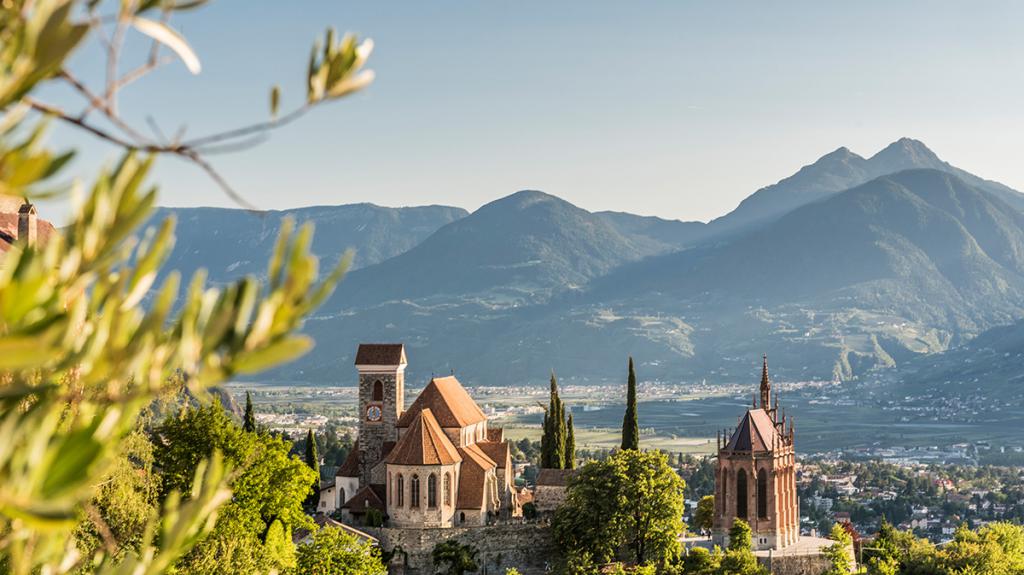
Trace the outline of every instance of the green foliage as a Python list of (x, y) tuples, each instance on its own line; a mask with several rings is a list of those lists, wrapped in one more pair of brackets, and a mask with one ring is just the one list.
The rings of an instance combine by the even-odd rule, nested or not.
[(304, 503), (306, 510), (315, 510), (319, 500), (320, 476), (320, 470), (319, 457), (317, 453), (317, 446), (313, 431), (311, 428), (307, 432), (304, 461), (309, 468), (314, 471), (315, 475)]
[(247, 432), (256, 432), (256, 425), (253, 405), (250, 392), (246, 391), (246, 401), (243, 419), (243, 429)]
[(469, 545), (460, 543), (454, 540), (448, 540), (436, 545), (432, 552), (432, 558), (435, 568), (444, 568), (444, 573), (451, 575), (464, 575), (467, 571), (471, 572), (479, 569), (476, 559), (479, 551)]
[(720, 563), (720, 574), (725, 575), (768, 575), (768, 571), (758, 563), (757, 559), (752, 550), (752, 537), (750, 525), (741, 519), (736, 518), (729, 532), (729, 543)]
[[(18, 244), (4, 255), (0, 271), (0, 438), (0, 550), (6, 573), (61, 572), (76, 569), (98, 573), (152, 574), (166, 572), (212, 530), (235, 521), (248, 529), (246, 514), (230, 509), (218, 517), (218, 508), (231, 497), (227, 477), (243, 500), (251, 462), (234, 459), (230, 475), (219, 449), (204, 449), (160, 488), (159, 507), (153, 500), (157, 485), (145, 440), (136, 433), (139, 414), (150, 402), (185, 382), (193, 394), (237, 374), (252, 373), (302, 355), (313, 342), (297, 333), (305, 317), (330, 293), (345, 267), (343, 263), (319, 284), (317, 260), (308, 253), (312, 229), (283, 229), (269, 265), (268, 286), (247, 278), (218, 289), (205, 286), (205, 276), (197, 273), (179, 300), (180, 275), (171, 273), (156, 291), (153, 284), (173, 242), (173, 220), (136, 238), (137, 227), (150, 215), (157, 190), (145, 181), (154, 158), (140, 158), (132, 149), (175, 154), (213, 172), (193, 144), (151, 142), (117, 116), (115, 93), (130, 81), (117, 66), (125, 34), (133, 29), (176, 54), (194, 73), (200, 69), (197, 56), (167, 21), (174, 12), (202, 5), (204, 0), (109, 2), (98, 0), (9, 0), (0, 9), (0, 194), (32, 197), (64, 190), (61, 186), (45, 189), (72, 155), (49, 151), (43, 143), (44, 120), (29, 129), (26, 112), (30, 107), (127, 149), (120, 163), (102, 170), (76, 207), (71, 222), (43, 246)], [(308, 103), (335, 98), (364, 86), (372, 77), (361, 69), (371, 46), (348, 37), (337, 44), (331, 40), (309, 70)], [(67, 66), (76, 49), (96, 35), (112, 75), (99, 98)], [(83, 96), (93, 114), (108, 121), (92, 124), (86, 113), (70, 115), (35, 98), (40, 87), (57, 82)], [(207, 142), (242, 138), (269, 126), (208, 138)], [(258, 452), (267, 457), (280, 450), (273, 445)]]
[(748, 551), (752, 550), (752, 532), (748, 523), (742, 519), (736, 518), (729, 532), (729, 542), (726, 548), (730, 551)]
[(636, 379), (633, 358), (629, 356), (628, 371), (627, 398), (627, 403), (623, 421), (621, 449), (625, 450), (639, 450), (639, 429), (638, 424)]
[(710, 531), (713, 526), (715, 499), (713, 495), (708, 495), (701, 498), (694, 513), (693, 518), (694, 525), (692, 527), (695, 529), (703, 531)]
[(704, 548), (699, 547), (695, 547), (689, 550), (682, 560), (682, 573), (686, 575), (718, 575), (723, 557), (721, 550), (716, 546), (714, 550), (710, 551)]
[(564, 469), (574, 469), (576, 462), (576, 454), (574, 430), (574, 426), (572, 413), (570, 411), (566, 424), (567, 432), (564, 453)]
[(385, 518), (382, 512), (377, 509), (371, 508), (366, 510), (366, 514), (364, 520), (366, 526), (371, 527), (383, 527)]
[(825, 554), (829, 562), (830, 566), (823, 575), (847, 575), (851, 572), (852, 564), (852, 559), (849, 553), (852, 549), (852, 539), (850, 535), (839, 523), (833, 525), (830, 535), (830, 539), (836, 541), (826, 549)]
[(667, 463), (666, 457), (660, 452), (621, 451), (602, 461), (590, 461), (580, 468), (569, 484), (567, 502), (557, 510), (553, 527), (556, 540), (565, 554), (587, 550), (596, 562), (608, 562), (627, 552), (637, 564), (661, 561), (676, 554), (679, 548), (678, 537), (684, 530), (682, 520), (684, 483)]
[(546, 410), (543, 425), (543, 433), (541, 441), (541, 468), (561, 469), (565, 467), (566, 453), (566, 436), (565, 409), (559, 397), (557, 380), (553, 372), (550, 379), (550, 393), (549, 404)]
[(314, 532), (309, 543), (299, 545), (297, 551), (297, 573), (305, 575), (385, 575), (387, 570), (381, 559), (379, 550), (369, 543), (360, 541), (350, 534), (341, 529), (330, 527), (324, 527)]
[(267, 433), (247, 433), (226, 414), (218, 403), (193, 409), (187, 408), (176, 416), (170, 416), (155, 430), (156, 442), (155, 460), (164, 477), (164, 491), (189, 488), (194, 468), (213, 451), (221, 452), (236, 470), (230, 485), (233, 492), (232, 500), (224, 509), (211, 534), (184, 558), (181, 565), (197, 573), (235, 573), (258, 572), (289, 567), (293, 561), (290, 546), (268, 539), (274, 529), (311, 528), (312, 523), (301, 508), (316, 474), (299, 459), (290, 455), (290, 444)]
[(505, 575), (522, 575), (519, 571), (519, 570), (513, 567), (514, 568), (509, 568), (505, 570)]

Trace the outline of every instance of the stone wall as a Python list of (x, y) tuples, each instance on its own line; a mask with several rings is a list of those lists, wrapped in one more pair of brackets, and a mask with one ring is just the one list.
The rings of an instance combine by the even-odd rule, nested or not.
[(823, 555), (783, 556), (772, 557), (759, 557), (759, 562), (766, 567), (769, 568), (772, 575), (820, 575), (830, 568), (830, 561)]
[(383, 551), (395, 553), (388, 570), (393, 574), (424, 575), (434, 573), (431, 554), (436, 544), (452, 539), (472, 546), (479, 551), (478, 562), (481, 574), (503, 575), (506, 569), (514, 567), (525, 575), (542, 575), (547, 565), (555, 563), (556, 551), (549, 524), (525, 523), (464, 528), (429, 529), (360, 528), (379, 539)]

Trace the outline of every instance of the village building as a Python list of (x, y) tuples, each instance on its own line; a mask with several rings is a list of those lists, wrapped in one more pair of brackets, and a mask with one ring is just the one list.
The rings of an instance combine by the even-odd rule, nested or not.
[(359, 382), (359, 425), (356, 445), (331, 482), (322, 487), (318, 510), (326, 514), (340, 509), (344, 521), (362, 524), (383, 521), (386, 526), (400, 528), (445, 528), (486, 525), (522, 514), (513, 484), (513, 470), (509, 445), (504, 439), (502, 429), (489, 427), (487, 417), (454, 376), (433, 378), (409, 407), (405, 408), (405, 369), (408, 362), (403, 344), (360, 344), (355, 361)]

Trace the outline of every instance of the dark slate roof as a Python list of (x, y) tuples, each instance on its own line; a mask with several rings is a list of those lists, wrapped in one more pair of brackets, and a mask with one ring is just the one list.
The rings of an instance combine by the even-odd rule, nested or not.
[(567, 486), (570, 479), (574, 473), (574, 470), (562, 469), (550, 469), (544, 468), (539, 471), (536, 481), (536, 486)]
[(407, 364), (404, 348), (404, 344), (399, 343), (391, 344), (360, 344), (358, 348), (355, 360), (355, 365), (384, 365), (393, 366)]
[(727, 449), (735, 451), (744, 451), (759, 452), (772, 451), (776, 443), (777, 430), (771, 418), (764, 409), (757, 408), (748, 410), (744, 415), (729, 441)]

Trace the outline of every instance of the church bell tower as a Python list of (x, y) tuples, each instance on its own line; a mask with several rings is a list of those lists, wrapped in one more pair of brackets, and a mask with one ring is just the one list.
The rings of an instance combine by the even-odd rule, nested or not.
[(360, 344), (357, 351), (355, 363), (359, 378), (358, 447), (360, 454), (360, 487), (374, 483), (383, 483), (382, 476), (375, 479), (373, 471), (386, 455), (385, 451), (397, 442), (397, 422), (404, 408), (404, 372), (407, 362), (403, 344)]

